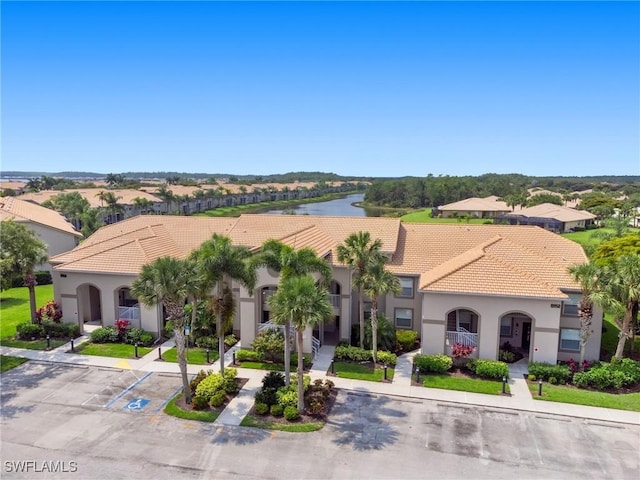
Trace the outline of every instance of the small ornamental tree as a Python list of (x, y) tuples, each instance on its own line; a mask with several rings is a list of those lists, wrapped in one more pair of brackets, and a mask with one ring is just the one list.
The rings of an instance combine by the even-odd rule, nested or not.
[(128, 329), (130, 325), (130, 321), (129, 320), (121, 319), (117, 319), (115, 322), (115, 327), (118, 333), (118, 337), (119, 341), (123, 341), (125, 338)]
[(456, 365), (461, 366), (465, 363), (469, 356), (474, 352), (475, 348), (469, 345), (463, 345), (456, 342), (452, 347), (452, 356)]
[(36, 323), (40, 324), (44, 321), (51, 321), (55, 323), (60, 323), (63, 317), (63, 313), (61, 308), (57, 302), (51, 300), (44, 305), (37, 309), (36, 314)]

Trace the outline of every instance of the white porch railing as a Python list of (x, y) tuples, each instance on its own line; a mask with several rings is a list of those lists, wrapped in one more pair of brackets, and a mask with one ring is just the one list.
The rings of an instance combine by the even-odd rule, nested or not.
[(133, 326), (141, 327), (141, 312), (139, 306), (133, 306), (129, 307), (123, 306), (118, 306), (118, 319), (124, 320), (128, 320), (131, 324)]
[(446, 337), (448, 344), (450, 347), (456, 344), (467, 346), (477, 347), (478, 339), (478, 333), (472, 333), (463, 328), (458, 328), (457, 331), (446, 331)]
[(340, 297), (342, 297), (338, 294), (328, 294), (328, 298), (330, 303), (334, 309), (340, 309)]
[(283, 335), (285, 329), (284, 325), (275, 324), (270, 321), (267, 321), (269, 322), (262, 323), (258, 325), (258, 333), (259, 333), (266, 329), (276, 329), (282, 331)]
[(320, 340), (315, 337), (312, 336), (312, 358), (316, 358), (314, 357), (318, 354), (320, 347)]

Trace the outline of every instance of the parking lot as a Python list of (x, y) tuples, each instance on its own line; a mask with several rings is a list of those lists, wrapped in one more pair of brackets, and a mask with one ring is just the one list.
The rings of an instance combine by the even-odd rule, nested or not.
[(177, 375), (30, 362), (2, 375), (2, 440), (3, 478), (34, 478), (34, 472), (8, 471), (6, 462), (31, 460), (39, 465), (46, 461), (77, 462), (77, 472), (51, 474), (41, 473), (36, 478), (224, 478), (282, 478), (284, 474), (296, 478), (541, 478), (638, 478), (640, 427), (432, 401), (341, 391), (328, 423), (321, 431), (310, 433), (288, 433), (202, 423), (168, 417), (161, 408), (181, 386)]

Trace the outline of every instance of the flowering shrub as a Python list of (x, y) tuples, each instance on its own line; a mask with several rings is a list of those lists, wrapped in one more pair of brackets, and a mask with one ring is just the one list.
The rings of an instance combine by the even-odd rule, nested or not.
[(43, 320), (47, 320), (51, 321), (55, 323), (60, 323), (62, 319), (63, 315), (61, 307), (55, 301), (51, 300), (41, 307), (36, 311), (36, 317), (37, 323), (42, 323)]
[(587, 370), (591, 367), (591, 363), (589, 361), (585, 360), (583, 361), (581, 365), (572, 358), (566, 363), (569, 368), (571, 372), (571, 375), (573, 375), (579, 371), (583, 371)]
[(475, 349), (473, 346), (467, 345), (463, 345), (456, 342), (452, 347), (452, 357), (456, 359), (465, 358), (469, 357)]
[(125, 338), (128, 329), (130, 325), (130, 321), (122, 319), (117, 319), (115, 322), (115, 327), (117, 331), (118, 339), (119, 341), (123, 341)]

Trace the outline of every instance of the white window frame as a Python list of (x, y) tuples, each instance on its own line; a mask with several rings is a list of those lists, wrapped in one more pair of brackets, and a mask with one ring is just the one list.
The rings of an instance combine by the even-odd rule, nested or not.
[[(407, 308), (396, 308), (394, 311), (394, 321), (396, 328), (403, 329), (412, 329), (413, 323), (413, 309)], [(409, 325), (403, 324), (399, 324), (398, 321), (399, 319), (404, 320), (409, 320)], [(406, 313), (403, 315), (398, 315), (401, 313)]]
[[(580, 335), (580, 329), (566, 328), (561, 328), (560, 331), (559, 346), (559, 350), (576, 352), (580, 352), (580, 346), (581, 342)], [(563, 338), (564, 334), (569, 332), (573, 335), (577, 336), (577, 338), (573, 338), (565, 339)], [(575, 348), (568, 346), (564, 342), (577, 342), (577, 346)]]
[[(395, 296), (405, 298), (414, 298), (414, 277), (398, 277), (401, 287), (401, 291)], [(405, 293), (405, 290), (409, 290), (411, 293)]]
[[(513, 335), (513, 317), (502, 317), (500, 322), (500, 336), (503, 337), (512, 337)], [(507, 327), (504, 323), (506, 322), (504, 321), (508, 321), (508, 328), (508, 332), (504, 332), (503, 328)]]

